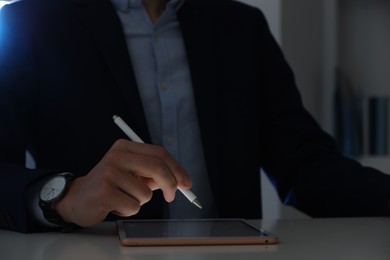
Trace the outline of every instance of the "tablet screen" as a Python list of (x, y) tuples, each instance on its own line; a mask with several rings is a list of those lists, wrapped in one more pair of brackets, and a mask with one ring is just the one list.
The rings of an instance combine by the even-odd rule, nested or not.
[(268, 232), (252, 226), (244, 220), (238, 219), (195, 219), (191, 220), (124, 220), (118, 221), (118, 228), (121, 240), (124, 244), (135, 243), (139, 245), (144, 243), (171, 244), (248, 244), (255, 243), (259, 244), (274, 243), (276, 242), (274, 235)]

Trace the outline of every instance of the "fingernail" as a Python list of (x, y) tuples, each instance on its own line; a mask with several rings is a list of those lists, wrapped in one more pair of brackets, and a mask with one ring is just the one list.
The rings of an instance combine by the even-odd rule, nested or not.
[(187, 175), (184, 179), (184, 185), (188, 187), (191, 187), (192, 185), (192, 179), (188, 176)]
[(170, 197), (171, 198), (167, 201), (170, 202), (174, 201), (175, 197), (175, 193)]

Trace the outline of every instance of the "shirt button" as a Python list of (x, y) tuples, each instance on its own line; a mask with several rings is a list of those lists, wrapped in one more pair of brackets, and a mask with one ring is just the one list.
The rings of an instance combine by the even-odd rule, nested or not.
[(167, 144), (171, 145), (172, 144), (174, 143), (174, 139), (172, 137), (168, 137), (167, 140)]
[(160, 85), (161, 89), (165, 90), (168, 89), (169, 86), (167, 82), (161, 82)]
[(159, 37), (159, 33), (157, 32), (153, 32), (153, 37), (156, 41)]

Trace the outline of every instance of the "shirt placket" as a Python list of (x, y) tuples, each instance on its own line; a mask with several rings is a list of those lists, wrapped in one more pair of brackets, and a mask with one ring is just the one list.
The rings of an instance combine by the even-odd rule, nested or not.
[(170, 70), (170, 63), (169, 54), (165, 45), (166, 44), (161, 38), (163, 31), (160, 27), (156, 26), (153, 31), (153, 47), (156, 59), (156, 84), (161, 106), (162, 126), (162, 138), (163, 146), (177, 159), (179, 159), (178, 142), (178, 135), (177, 131), (178, 127), (177, 114), (176, 107), (177, 109), (177, 101), (175, 96), (174, 87), (172, 84)]

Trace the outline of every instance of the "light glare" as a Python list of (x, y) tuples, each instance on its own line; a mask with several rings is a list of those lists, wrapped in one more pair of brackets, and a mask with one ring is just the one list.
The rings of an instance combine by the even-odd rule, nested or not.
[(15, 1), (13, 0), (0, 0), (0, 11), (2, 7)]

